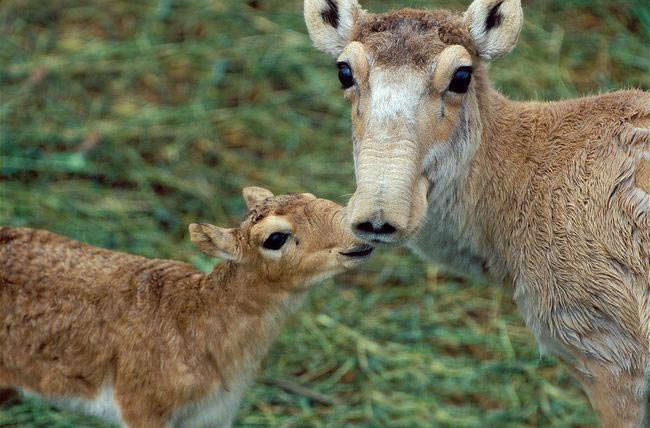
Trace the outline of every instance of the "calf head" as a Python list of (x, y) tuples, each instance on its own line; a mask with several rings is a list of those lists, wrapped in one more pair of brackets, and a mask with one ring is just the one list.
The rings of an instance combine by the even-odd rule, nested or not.
[(238, 228), (221, 228), (203, 223), (193, 223), (189, 227), (192, 242), (203, 252), (214, 257), (224, 258), (245, 266), (259, 278), (266, 281), (281, 282), (284, 286), (298, 288), (356, 266), (368, 259), (373, 248), (362, 243), (352, 234), (344, 220), (343, 207), (331, 201), (317, 198), (310, 193), (275, 196), (269, 191), (258, 187), (248, 187), (243, 190), (243, 195), (250, 212)]

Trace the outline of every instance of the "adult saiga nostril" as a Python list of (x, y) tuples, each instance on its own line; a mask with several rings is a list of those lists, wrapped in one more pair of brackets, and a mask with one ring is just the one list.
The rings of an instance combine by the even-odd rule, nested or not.
[(396, 233), (396, 228), (389, 223), (383, 223), (380, 227), (376, 228), (371, 222), (365, 222), (355, 225), (356, 230), (361, 232), (377, 234), (384, 235), (390, 235)]

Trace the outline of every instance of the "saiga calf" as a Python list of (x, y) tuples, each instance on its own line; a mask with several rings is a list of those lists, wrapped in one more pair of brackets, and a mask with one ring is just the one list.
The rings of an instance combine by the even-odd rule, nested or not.
[(209, 274), (198, 273), (192, 266), (177, 261), (156, 260), (100, 249), (41, 230), (0, 228), (0, 388), (14, 387), (50, 400), (59, 405), (112, 419), (132, 428), (189, 427), (230, 427), (242, 395), (287, 317), (299, 308), (312, 284), (366, 261), (373, 248), (359, 243), (346, 226), (341, 206), (308, 194), (276, 196), (261, 188), (246, 188), (243, 194), (251, 211), (238, 229), (223, 229), (203, 223), (190, 225), (191, 239), (200, 250), (209, 255), (228, 259)]

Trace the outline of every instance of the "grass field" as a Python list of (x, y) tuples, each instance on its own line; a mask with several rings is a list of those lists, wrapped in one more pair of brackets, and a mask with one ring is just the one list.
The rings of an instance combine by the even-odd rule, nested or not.
[[(301, 0), (90, 1), (70, 0), (1, 0), (0, 11), (0, 224), (43, 228), (99, 246), (148, 256), (185, 260), (206, 271), (214, 264), (190, 245), (185, 226), (196, 219), (222, 225), (236, 225), (244, 210), (239, 190), (245, 185), (264, 185), (277, 193), (305, 190), (344, 203), (354, 189), (348, 107), (341, 95), (333, 60), (312, 48), (301, 17)], [(562, 366), (540, 354), (511, 301), (511, 289), (454, 280), (402, 250), (384, 251), (359, 272), (340, 276), (315, 290), (306, 308), (288, 324), (263, 366), (259, 381), (248, 393), (240, 411), (237, 427), (593, 427), (595, 420), (584, 396)], [(491, 73), (496, 85), (512, 98), (548, 100), (629, 87), (650, 88), (650, 6), (646, 0), (525, 0), (526, 23), (516, 50), (493, 65)], [(55, 410), (46, 404), (25, 398), (15, 405), (0, 409), (0, 427), (61, 427), (106, 426), (96, 420)], [(376, 12), (399, 6), (465, 8), (470, 0), (366, 0), (362, 5)], [(323, 404), (279, 385), (299, 385), (336, 399), (337, 405)]]

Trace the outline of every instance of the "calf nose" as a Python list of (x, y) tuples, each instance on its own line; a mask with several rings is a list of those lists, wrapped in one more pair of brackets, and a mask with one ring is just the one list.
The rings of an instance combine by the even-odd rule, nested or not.
[(364, 221), (366, 222), (359, 223), (355, 225), (355, 229), (360, 232), (364, 233), (368, 233), (380, 235), (390, 235), (394, 234), (397, 230), (394, 226), (389, 223), (385, 223), (381, 224), (376, 227), (373, 223), (369, 221)]

